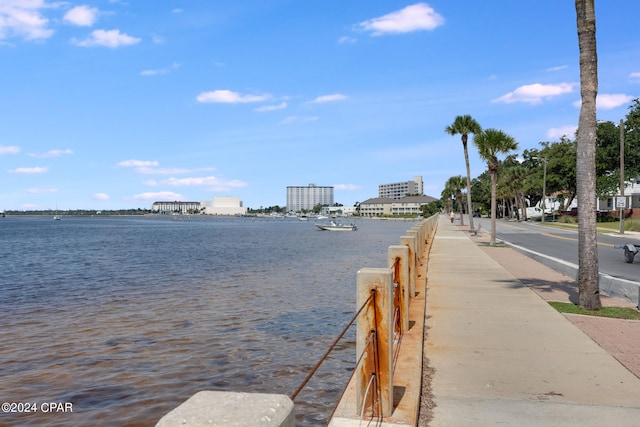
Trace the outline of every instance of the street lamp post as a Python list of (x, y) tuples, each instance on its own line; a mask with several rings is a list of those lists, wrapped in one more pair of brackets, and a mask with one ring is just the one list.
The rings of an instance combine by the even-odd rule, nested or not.
[(542, 210), (543, 210), (541, 222), (544, 223), (546, 212), (546, 180), (547, 162), (547, 158), (543, 158), (543, 189)]

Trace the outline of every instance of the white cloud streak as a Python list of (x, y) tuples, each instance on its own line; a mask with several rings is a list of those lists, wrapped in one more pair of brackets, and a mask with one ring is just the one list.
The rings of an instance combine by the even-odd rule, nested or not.
[(4, 146), (0, 145), (0, 155), (9, 154), (16, 154), (20, 152), (20, 148), (17, 146)]
[(22, 168), (18, 168), (10, 170), (9, 172), (19, 174), (39, 174), (44, 173), (48, 171), (48, 167), (20, 167)]
[(66, 12), (63, 18), (64, 21), (70, 24), (78, 26), (85, 26), (90, 27), (96, 22), (98, 13), (98, 9), (90, 7), (85, 5), (81, 5), (73, 8)]
[(262, 112), (267, 112), (272, 111), (281, 110), (286, 108), (288, 104), (286, 102), (282, 102), (282, 103), (275, 105), (271, 105), (260, 107), (255, 109), (255, 111)]
[(182, 201), (184, 197), (180, 194), (176, 193), (167, 191), (161, 192), (147, 192), (139, 194), (134, 196), (133, 199), (139, 201)]
[(141, 39), (122, 33), (118, 29), (112, 30), (101, 30), (94, 30), (89, 37), (83, 40), (72, 39), (71, 42), (76, 45), (82, 47), (100, 47), (115, 48), (132, 45), (139, 43)]
[(73, 154), (73, 151), (69, 149), (62, 150), (58, 149), (54, 149), (42, 154), (38, 154), (32, 153), (29, 154), (30, 157), (39, 158), (45, 158), (58, 157), (64, 155), (69, 155)]
[(532, 104), (539, 104), (554, 97), (564, 94), (573, 92), (575, 84), (573, 83), (547, 84), (542, 84), (536, 83), (534, 84), (521, 86), (515, 90), (493, 100), (494, 103), (504, 103), (508, 104), (518, 102), (522, 102)]
[(426, 3), (419, 3), (405, 7), (398, 11), (390, 13), (386, 15), (359, 23), (357, 27), (370, 32), (375, 36), (387, 34), (396, 34), (413, 32), (417, 31), (432, 30), (444, 24), (445, 19)]
[(230, 104), (262, 102), (271, 98), (271, 96), (267, 94), (261, 95), (244, 95), (228, 90), (213, 90), (215, 91), (204, 92), (200, 93), (196, 98), (197, 101), (203, 103), (226, 103)]
[(329, 95), (319, 96), (309, 103), (315, 103), (315, 104), (331, 102), (339, 101), (344, 100), (349, 98), (345, 95), (341, 94), (331, 94)]
[(46, 27), (50, 21), (41, 15), (40, 11), (50, 6), (46, 4), (44, 0), (0, 0), (0, 40), (9, 39), (15, 37), (30, 41), (46, 39), (52, 36), (54, 31)]

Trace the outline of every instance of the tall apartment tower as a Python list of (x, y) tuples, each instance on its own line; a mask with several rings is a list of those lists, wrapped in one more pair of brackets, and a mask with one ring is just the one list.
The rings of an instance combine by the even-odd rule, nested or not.
[(305, 187), (301, 186), (287, 186), (287, 210), (289, 211), (312, 210), (317, 204), (330, 206), (334, 204), (334, 186), (318, 186), (312, 183)]
[(413, 181), (409, 181), (396, 183), (384, 184), (379, 185), (379, 197), (384, 198), (399, 199), (405, 197), (409, 194), (414, 195), (423, 195), (424, 193), (422, 176), (415, 176)]

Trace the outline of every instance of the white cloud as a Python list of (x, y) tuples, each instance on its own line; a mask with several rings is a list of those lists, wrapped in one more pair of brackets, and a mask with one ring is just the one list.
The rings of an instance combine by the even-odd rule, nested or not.
[(110, 196), (108, 194), (104, 193), (94, 193), (96, 194), (92, 195), (92, 199), (97, 200), (109, 200), (110, 198)]
[(629, 74), (629, 79), (635, 82), (640, 82), (640, 72), (633, 72)]
[(157, 201), (183, 201), (183, 196), (177, 193), (166, 191), (161, 192), (147, 192), (136, 195), (132, 198), (135, 200), (142, 201), (152, 201), (150, 200)]
[[(596, 105), (597, 109), (606, 110), (610, 110), (626, 104), (634, 99), (632, 96), (624, 94), (598, 94), (596, 98)], [(577, 108), (581, 108), (581, 100), (577, 100), (572, 104)]]
[(555, 139), (559, 139), (563, 137), (574, 138), (576, 130), (577, 130), (577, 126), (573, 125), (567, 125), (557, 128), (552, 128), (548, 130), (546, 136), (550, 139), (554, 140)]
[(226, 180), (213, 176), (207, 176), (205, 177), (191, 177), (176, 179), (178, 178), (171, 178), (161, 182), (162, 184), (174, 187), (182, 187), (186, 186), (191, 187), (205, 187), (215, 191), (226, 191), (235, 188), (247, 187), (247, 183), (237, 180)]
[(20, 148), (17, 146), (4, 146), (0, 145), (0, 155), (9, 154), (16, 154), (20, 152)]
[(566, 65), (560, 65), (562, 66), (551, 67), (546, 70), (547, 71), (551, 72), (558, 71), (566, 69), (568, 69), (568, 66)]
[(58, 157), (64, 155), (69, 155), (73, 154), (73, 151), (69, 149), (62, 150), (58, 149), (54, 149), (42, 154), (38, 154), (30, 153), (29, 156), (32, 157), (39, 158), (43, 158)]
[(13, 173), (26, 174), (39, 174), (44, 173), (48, 171), (48, 168), (44, 167), (21, 167), (23, 168), (18, 168), (10, 170), (9, 172)]
[(97, 46), (102, 47), (114, 48), (131, 45), (139, 43), (141, 39), (121, 33), (118, 29), (113, 30), (94, 30), (89, 37), (83, 40), (71, 39), (72, 43), (81, 47), (93, 47)]
[(198, 102), (207, 103), (249, 103), (265, 101), (271, 98), (271, 96), (267, 94), (261, 95), (242, 95), (236, 92), (225, 90), (213, 90), (215, 91), (204, 92), (200, 93), (196, 98)]
[(613, 109), (628, 103), (632, 101), (634, 97), (629, 95), (623, 94), (603, 94), (597, 95), (596, 102), (597, 108), (608, 110)]
[(311, 122), (319, 120), (319, 117), (315, 116), (288, 116), (280, 122), (280, 124), (285, 125), (297, 122)]
[(144, 70), (139, 74), (142, 76), (151, 76), (167, 74), (172, 72), (180, 67), (180, 63), (174, 63), (170, 65), (170, 66), (158, 69), (152, 69)]
[(352, 44), (357, 42), (357, 39), (352, 37), (347, 36), (343, 36), (338, 39), (338, 43), (341, 44)]
[(362, 22), (358, 26), (366, 31), (371, 31), (373, 35), (394, 34), (426, 30), (432, 30), (444, 24), (445, 19), (426, 3), (419, 3), (405, 7), (398, 11), (376, 18)]
[(0, 3), (0, 40), (16, 37), (28, 40), (40, 40), (49, 38), (53, 35), (54, 31), (46, 27), (49, 21), (41, 15), (40, 11), (51, 6), (46, 4), (44, 0), (2, 0)]
[(66, 12), (63, 18), (63, 20), (73, 25), (82, 26), (92, 26), (96, 22), (98, 13), (98, 9), (90, 7), (85, 5), (77, 6)]
[(49, 187), (47, 188), (30, 188), (26, 190), (27, 193), (32, 194), (40, 194), (53, 193), (57, 193), (59, 189)]
[(117, 166), (126, 167), (149, 167), (158, 166), (159, 162), (155, 161), (151, 161), (131, 160), (127, 160), (121, 162), (117, 164)]
[(174, 168), (166, 168), (144, 167), (145, 166), (136, 168), (136, 171), (141, 174), (145, 174), (150, 175), (154, 174), (157, 175), (165, 175), (182, 174), (190, 172), (188, 169)]
[(543, 100), (547, 100), (553, 97), (572, 92), (575, 85), (574, 83), (546, 84), (541, 84), (537, 83), (535, 84), (521, 86), (514, 91), (493, 100), (492, 102), (500, 102), (509, 104), (516, 102), (521, 102), (533, 104), (540, 104)]
[(289, 105), (285, 102), (280, 103), (282, 104), (264, 106), (262, 107), (256, 108), (255, 111), (262, 112), (266, 112), (279, 110), (284, 109)]
[(332, 95), (328, 95), (320, 96), (314, 99), (311, 103), (322, 103), (338, 101), (347, 99), (348, 97), (344, 95), (340, 94), (330, 94)]

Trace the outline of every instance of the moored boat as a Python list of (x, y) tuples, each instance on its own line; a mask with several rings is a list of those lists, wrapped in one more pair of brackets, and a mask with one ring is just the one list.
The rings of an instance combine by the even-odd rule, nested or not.
[(339, 224), (333, 221), (328, 222), (330, 223), (324, 224), (320, 224), (316, 223), (315, 225), (321, 230), (326, 231), (356, 231), (357, 227), (354, 223), (350, 224)]

